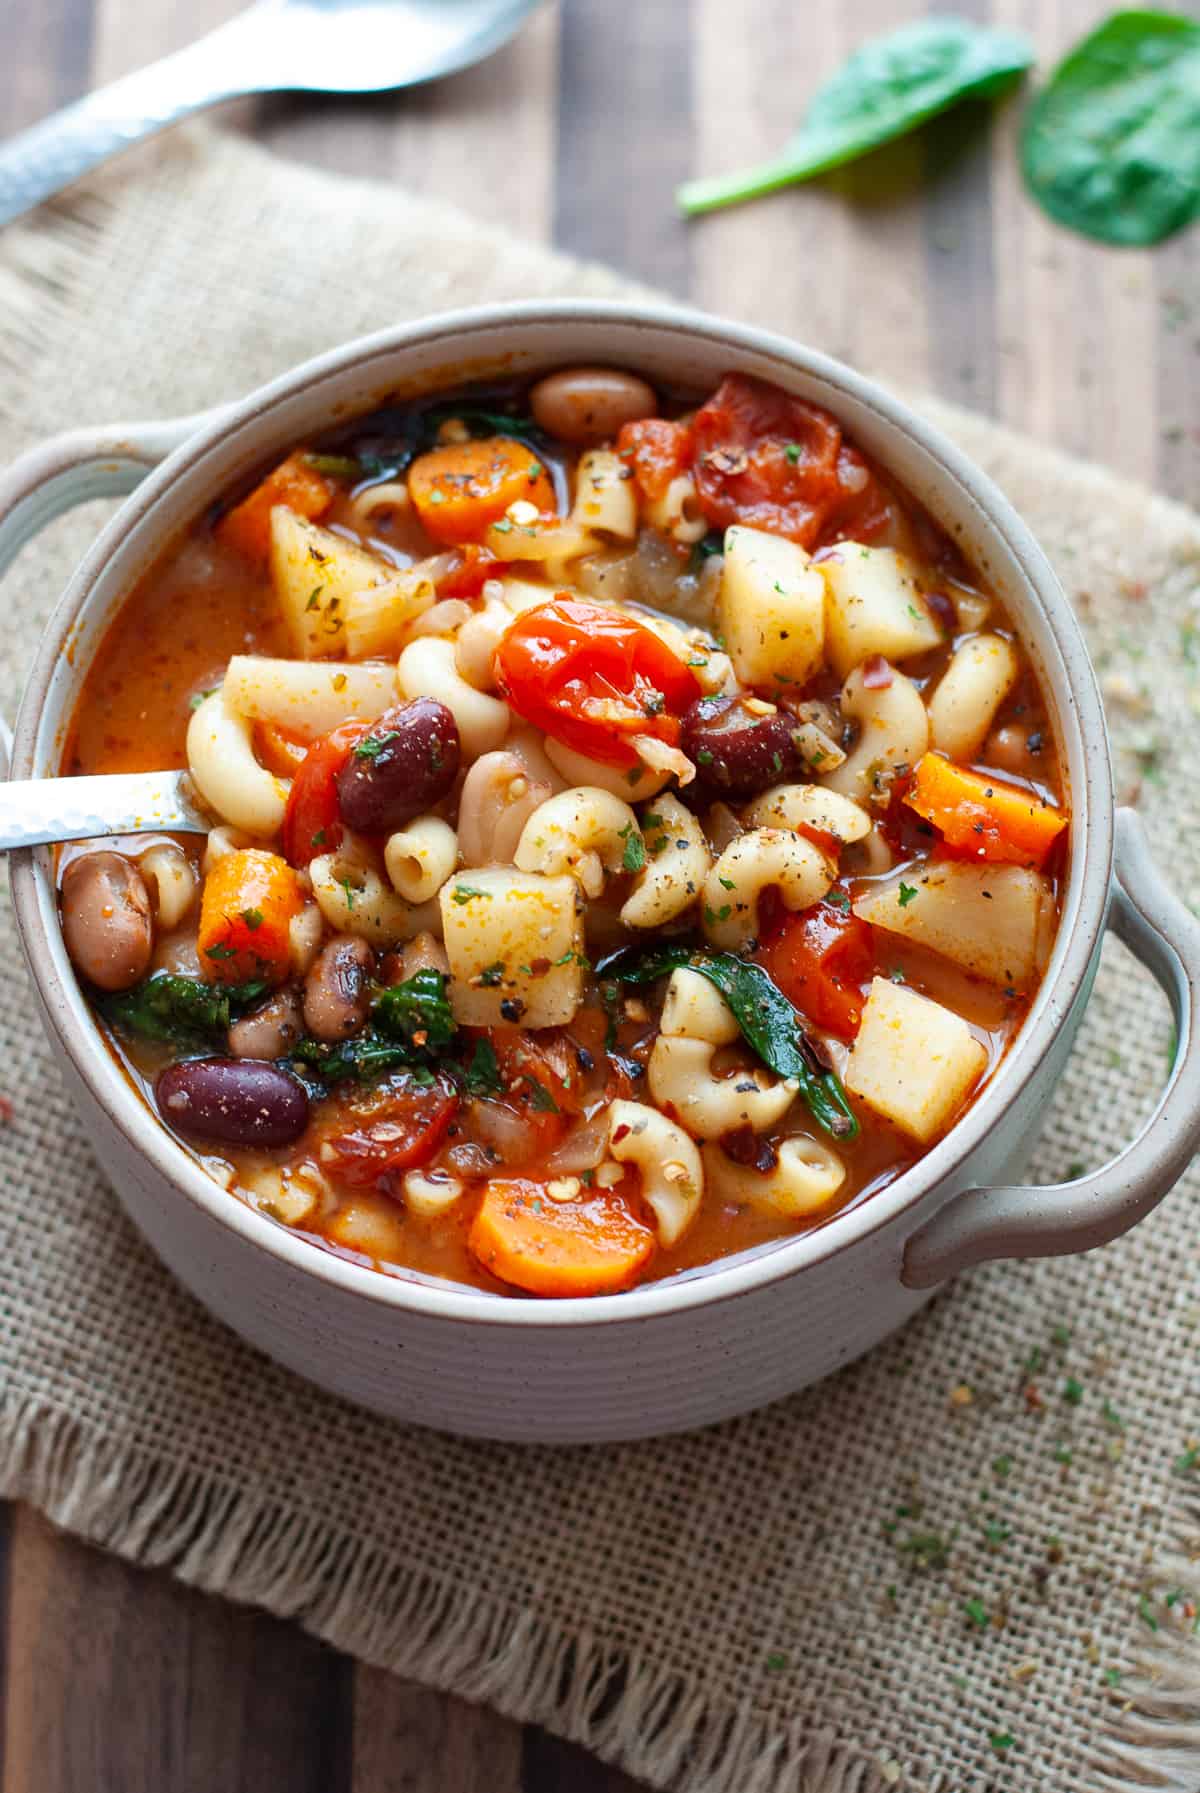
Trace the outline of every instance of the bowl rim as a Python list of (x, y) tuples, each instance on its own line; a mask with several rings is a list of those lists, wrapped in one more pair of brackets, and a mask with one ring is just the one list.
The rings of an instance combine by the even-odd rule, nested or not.
[[(43, 630), (17, 715), (12, 776), (30, 776), (51, 676), (114, 551), (146, 519), (180, 474), (316, 382), (362, 374), (374, 360), (444, 344), (452, 360), (469, 361), (472, 337), (505, 329), (588, 326), (665, 332), (728, 350), (734, 366), (739, 357), (767, 358), (787, 372), (814, 377), (876, 414), (928, 458), (999, 541), (1050, 631), (1067, 677), (1057, 702), (1064, 747), (1075, 730), (1082, 776), (1072, 779), (1073, 838), (1070, 875), (1053, 954), (1029, 1016), (982, 1094), (939, 1142), (885, 1187), (808, 1233), (616, 1294), (537, 1301), (405, 1277), (327, 1252), (230, 1195), (159, 1122), (108, 1049), (74, 979), (59, 974), (42, 904), (44, 878), (31, 851), (13, 855), (12, 886), (19, 936), (49, 1024), (78, 1075), (123, 1137), (169, 1186), (225, 1229), (305, 1275), (372, 1302), (449, 1322), (541, 1328), (629, 1324), (722, 1302), (797, 1276), (915, 1214), (933, 1188), (946, 1189), (1044, 1061), (1089, 976), (1108, 908), (1113, 851), (1114, 795), (1103, 709), (1086, 646), (1065, 594), (1031, 532), (988, 475), (938, 429), (879, 384), (835, 359), (778, 334), (676, 305), (567, 298), (502, 302), (450, 311), (375, 332), (301, 362), (202, 423), (127, 498), (80, 561)], [(568, 341), (553, 360), (569, 365)]]

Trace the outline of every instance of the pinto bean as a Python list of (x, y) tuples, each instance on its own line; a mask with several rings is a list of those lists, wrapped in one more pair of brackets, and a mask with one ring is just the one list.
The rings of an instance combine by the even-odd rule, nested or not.
[(304, 1026), (299, 998), (293, 988), (285, 987), (271, 995), (266, 1001), (230, 1025), (227, 1037), (229, 1051), (235, 1058), (273, 1060), (284, 1056), (301, 1036)]
[(344, 1040), (359, 1032), (367, 1021), (370, 1005), (369, 981), (374, 971), (374, 952), (364, 939), (348, 936), (339, 936), (327, 944), (318, 955), (305, 980), (303, 1004), (304, 1019), (309, 1032), (321, 1040), (330, 1042)]
[(153, 947), (152, 905), (144, 878), (127, 858), (113, 851), (95, 851), (72, 860), (66, 868), (61, 885), (62, 928), (68, 953), (79, 974), (104, 991), (126, 990), (145, 976)]
[(350, 829), (361, 832), (391, 832), (429, 809), (450, 791), (457, 775), (460, 757), (459, 731), (453, 715), (444, 703), (424, 695), (386, 711), (350, 754), (335, 783), (341, 817)]
[(615, 437), (623, 424), (657, 414), (658, 406), (655, 391), (646, 381), (628, 372), (600, 367), (566, 368), (544, 377), (533, 386), (528, 397), (535, 422), (549, 435), (571, 444), (588, 445)]
[(681, 749), (697, 766), (697, 777), (713, 795), (746, 799), (795, 775), (800, 765), (791, 719), (781, 709), (758, 715), (742, 698), (699, 698), (682, 717)]
[(293, 1143), (307, 1126), (309, 1105), (306, 1093), (299, 1081), (270, 1062), (255, 1059), (207, 1058), (171, 1064), (158, 1075), (155, 1092), (159, 1112), (170, 1127), (197, 1140), (252, 1147), (273, 1147)]

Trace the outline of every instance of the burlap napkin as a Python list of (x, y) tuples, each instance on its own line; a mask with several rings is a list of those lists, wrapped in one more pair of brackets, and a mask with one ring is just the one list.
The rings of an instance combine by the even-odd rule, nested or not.
[[(13, 1115), (0, 1136), (3, 1372), (0, 1484), (86, 1536), (206, 1587), (292, 1615), (348, 1651), (565, 1732), (656, 1784), (702, 1793), (869, 1793), (881, 1789), (1200, 1787), (1200, 1645), (1194, 1640), (1200, 1485), (1194, 1175), (1133, 1235), (1086, 1259), (993, 1267), (960, 1280), (900, 1336), (825, 1385), (738, 1423), (666, 1442), (561, 1451), (479, 1445), (397, 1427), (336, 1403), (255, 1356), (196, 1307), (149, 1257), (102, 1184), (43, 1046), (6, 916), (0, 1062)], [(3, 454), (79, 421), (178, 413), (235, 395), (307, 354), (389, 321), (498, 295), (623, 291), (620, 282), (401, 195), (285, 167), (249, 147), (201, 135), (10, 232), (0, 246)], [(1182, 511), (979, 420), (928, 407), (1008, 489), (1058, 564), (1084, 619), (1108, 686), (1124, 784), (1137, 787), (1157, 853), (1186, 896), (1200, 877), (1195, 664), (1200, 653), (1200, 523)], [(1169, 1020), (1140, 973), (1111, 948), (1034, 1166), (1042, 1180), (1100, 1162), (1129, 1137), (1168, 1068)], [(38, 624), (98, 521), (94, 513), (57, 525), (7, 578), (2, 698), (11, 710)]]

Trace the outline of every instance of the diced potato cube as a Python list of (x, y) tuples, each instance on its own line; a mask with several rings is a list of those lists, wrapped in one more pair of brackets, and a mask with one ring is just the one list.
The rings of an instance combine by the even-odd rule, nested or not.
[(815, 565), (823, 576), (827, 593), (826, 620), (826, 656), (837, 674), (843, 679), (868, 657), (878, 654), (892, 662), (936, 648), (943, 639), (943, 632), (924, 602), (913, 561), (892, 548), (874, 548), (851, 541), (842, 541)]
[(516, 1021), (533, 1028), (564, 1024), (572, 1019), (582, 1000), (585, 962), (582, 905), (578, 884), (569, 874), (548, 876), (505, 867), (468, 868), (449, 879), (439, 894), (445, 945), (450, 967), (449, 999), (457, 1022), (480, 1027)]
[(806, 682), (822, 664), (825, 635), (825, 588), (806, 551), (791, 541), (751, 528), (732, 525), (725, 533), (723, 568), (717, 606), (717, 624), (740, 682), (753, 686)]
[(946, 860), (901, 873), (854, 901), (854, 913), (870, 923), (940, 953), (969, 972), (1002, 986), (1024, 991), (1040, 972), (1049, 954), (1056, 919), (1051, 884), (1034, 869), (1013, 865), (980, 865)]
[(892, 1123), (922, 1143), (928, 1143), (948, 1125), (983, 1072), (988, 1053), (960, 1016), (904, 986), (876, 977), (864, 1008), (860, 1030), (851, 1050), (844, 1079), (847, 1089)]
[(237, 654), (228, 663), (223, 688), (228, 709), (253, 720), (272, 723), (304, 741), (310, 741), (351, 719), (372, 721), (399, 701), (394, 665), (319, 663)]
[(348, 653), (355, 657), (394, 651), (403, 626), (432, 602), (435, 596), (431, 582), (404, 575), (367, 550), (341, 536), (313, 524), (281, 505), (271, 511), (270, 569), (277, 599), (297, 652), (306, 660)]

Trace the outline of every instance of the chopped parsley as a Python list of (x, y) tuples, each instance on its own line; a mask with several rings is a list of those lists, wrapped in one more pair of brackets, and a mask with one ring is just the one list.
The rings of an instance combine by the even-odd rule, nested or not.
[(263, 925), (264, 918), (261, 909), (251, 908), (241, 911), (241, 918), (250, 931), (255, 931)]
[(634, 824), (628, 823), (620, 832), (619, 836), (624, 842), (622, 865), (625, 872), (636, 873), (642, 870), (646, 863), (646, 852), (643, 840)]
[(319, 584), (314, 588), (310, 594), (305, 607), (306, 613), (311, 611), (317, 608), (321, 592), (325, 589), (323, 584)]
[(524, 1076), (524, 1081), (528, 1087), (531, 1106), (535, 1112), (544, 1112), (557, 1114), (561, 1112), (553, 1096), (538, 1079), (527, 1072)]
[(477, 1040), (472, 1057), (465, 1069), (463, 1077), (463, 1088), (466, 1094), (478, 1097), (492, 1096), (500, 1093), (502, 1085), (496, 1053), (490, 1040), (484, 1037)]
[(971, 1624), (980, 1629), (986, 1629), (990, 1623), (990, 1615), (983, 1601), (976, 1595), (964, 1603), (963, 1610), (965, 1615)]
[(372, 762), (376, 762), (388, 744), (399, 737), (399, 730), (387, 730), (380, 734), (367, 736), (353, 747), (352, 752), (355, 757)]
[(919, 895), (917, 887), (908, 885), (902, 879), (898, 888), (898, 900), (900, 907), (904, 908)]
[(475, 898), (487, 900), (491, 898), (491, 892), (481, 888), (460, 883), (456, 883), (452, 892), (452, 898), (456, 905), (463, 906)]
[(785, 452), (786, 458), (790, 464), (795, 465), (799, 463), (801, 457), (802, 451), (801, 445), (796, 442), (789, 442), (785, 448)]

